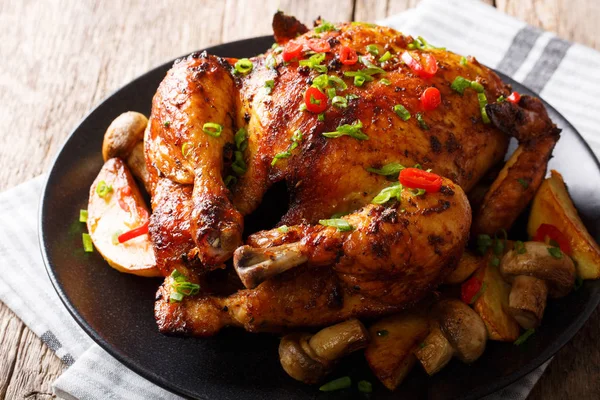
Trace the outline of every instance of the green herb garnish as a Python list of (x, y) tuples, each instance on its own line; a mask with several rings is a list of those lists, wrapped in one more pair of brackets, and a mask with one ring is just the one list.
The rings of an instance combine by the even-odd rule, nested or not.
[(79, 218), (79, 222), (86, 223), (88, 218), (88, 211), (84, 209), (81, 209), (80, 212)]
[(384, 78), (379, 81), (382, 85), (386, 85), (387, 86), (391, 85), (391, 83), (388, 79)]
[(97, 193), (99, 197), (104, 198), (113, 190), (111, 185), (108, 185), (104, 180), (100, 180), (102, 181), (99, 181), (96, 187), (96, 193)]
[(402, 105), (398, 104), (393, 107), (393, 111), (404, 121), (406, 121), (410, 119), (411, 115), (409, 111)]
[(234, 136), (235, 145), (238, 150), (243, 151), (247, 148), (247, 132), (245, 128), (241, 128), (240, 127)]
[(358, 140), (367, 140), (370, 138), (364, 133), (363, 133), (361, 129), (363, 126), (361, 121), (357, 120), (352, 124), (345, 124), (337, 127), (336, 131), (332, 132), (326, 132), (322, 135), (329, 138), (338, 138), (342, 136), (349, 136), (354, 138)]
[(274, 87), (274, 80), (269, 80), (265, 81), (265, 87), (267, 94), (271, 94), (272, 91)]
[(336, 30), (337, 32), (337, 28), (331, 23), (327, 21), (323, 20), (322, 20), (320, 25), (315, 28), (314, 31), (317, 33), (321, 33), (329, 31)]
[(331, 104), (339, 108), (347, 108), (348, 104), (348, 100), (344, 97), (340, 96), (336, 96), (332, 98)]
[(491, 122), (488, 115), (487, 114), (485, 107), (487, 104), (487, 99), (484, 93), (477, 93), (481, 114), (482, 119), (485, 124), (489, 124)]
[(388, 187), (383, 189), (378, 195), (373, 198), (372, 203), (382, 205), (386, 203), (394, 198), (398, 201), (401, 201), (402, 185), (398, 182)]
[(515, 339), (514, 345), (518, 345), (517, 346), (521, 345), (527, 341), (535, 332), (535, 329), (531, 328), (533, 329), (529, 329), (522, 334), (516, 341)]
[(462, 56), (460, 60), (460, 64), (463, 66), (467, 65), (467, 58), (463, 56)]
[(204, 124), (202, 128), (203, 132), (210, 136), (215, 137), (220, 137), (221, 133), (223, 129), (223, 126), (217, 123), (212, 122), (208, 122)]
[(514, 247), (518, 255), (519, 254), (524, 254), (526, 253), (526, 249), (523, 241), (516, 241)]
[(358, 388), (359, 392), (364, 393), (372, 393), (372, 385), (369, 381), (363, 380), (358, 382)]
[(429, 127), (424, 120), (423, 115), (420, 111), (416, 114), (416, 118), (421, 129), (425, 130), (429, 130)]
[(325, 57), (325, 53), (318, 53), (313, 55), (306, 60), (300, 60), (299, 63), (300, 66), (305, 66), (318, 72), (323, 73), (327, 73), (327, 66), (320, 64), (324, 61)]
[(232, 175), (228, 175), (224, 180), (224, 182), (225, 186), (229, 188), (237, 183), (237, 179), (236, 177)]
[(549, 247), (548, 249), (548, 253), (553, 257), (556, 259), (562, 259), (563, 255), (562, 251), (557, 247)]
[(343, 219), (338, 218), (336, 219), (325, 219), (319, 220), (319, 224), (320, 224), (324, 226), (329, 226), (337, 228), (338, 231), (351, 231), (354, 229), (353, 228), (347, 221)]
[(380, 175), (387, 176), (391, 176), (396, 175), (405, 168), (404, 166), (398, 163), (389, 163), (385, 165), (378, 169), (370, 167), (366, 168), (367, 171), (373, 173)]
[(416, 40), (415, 38), (412, 43), (408, 44), (407, 48), (410, 49), (416, 49), (423, 50), (436, 49), (445, 50), (445, 47), (437, 47), (432, 45), (425, 40), (422, 36), (418, 36)]
[(388, 51), (387, 51), (379, 58), (379, 62), (385, 62), (391, 59), (392, 57), (391, 53)]
[(323, 385), (318, 389), (321, 391), (326, 392), (335, 391), (348, 388), (351, 386), (352, 382), (351, 383), (351, 378), (347, 376), (340, 378), (329, 382)]
[(185, 296), (192, 296), (198, 294), (200, 289), (200, 285), (189, 282), (185, 276), (174, 269), (170, 275), (173, 280), (172, 280), (170, 284), (173, 291), (170, 295), (170, 303), (182, 301)]
[(93, 243), (91, 237), (88, 233), (83, 233), (82, 235), (82, 239), (84, 252), (93, 252), (94, 250)]
[(231, 166), (231, 167), (235, 174), (239, 176), (243, 175), (246, 171), (246, 164), (244, 160), (243, 153), (240, 151), (235, 151), (234, 154), (234, 161)]
[(455, 91), (462, 95), (466, 89), (471, 87), (471, 81), (468, 80), (461, 76), (457, 76), (454, 80), (451, 85), (451, 88)]
[(377, 45), (373, 44), (368, 44), (366, 48), (369, 53), (375, 56), (379, 54), (379, 51)]
[(244, 75), (248, 74), (253, 68), (253, 63), (247, 58), (242, 58), (237, 61), (234, 66), (235, 72)]

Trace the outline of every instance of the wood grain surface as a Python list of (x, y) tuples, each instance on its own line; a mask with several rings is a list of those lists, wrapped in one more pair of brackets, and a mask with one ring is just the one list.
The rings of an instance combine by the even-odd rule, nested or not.
[[(0, 5), (0, 182), (0, 191), (9, 188), (36, 176), (47, 170), (61, 144), (80, 119), (102, 99), (140, 74), (170, 59), (212, 45), (233, 40), (271, 33), (270, 20), (274, 10), (281, 9), (308, 23), (320, 15), (330, 21), (373, 21), (417, 5), (418, 0), (312, 0), (308, 1), (276, 0), (181, 0), (144, 2), (140, 0), (101, 1), (85, 0), (1, 0)], [(64, 368), (59, 359), (4, 305), (0, 302), (0, 399), (52, 399), (51, 384)], [(600, 313), (598, 309), (575, 339), (559, 352), (531, 394), (530, 399), (595, 399), (600, 397)], [(555, 32), (561, 37), (600, 49), (600, 2), (593, 0), (486, 0), (488, 4), (538, 27)]]

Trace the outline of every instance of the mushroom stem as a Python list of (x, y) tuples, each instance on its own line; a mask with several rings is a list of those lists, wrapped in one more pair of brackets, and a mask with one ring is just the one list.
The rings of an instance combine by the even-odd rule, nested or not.
[(356, 319), (352, 319), (323, 329), (314, 335), (306, 333), (295, 333), (284, 336), (280, 342), (279, 351), (280, 361), (283, 368), (293, 379), (307, 383), (317, 383), (331, 371), (339, 359), (348, 354), (359, 349), (366, 347), (369, 338), (367, 330), (361, 322)]
[(428, 375), (432, 375), (438, 372), (451, 360), (454, 355), (455, 351), (454, 349), (438, 327), (435, 327), (421, 345), (415, 352), (416, 357), (418, 358)]
[(246, 288), (254, 288), (264, 281), (272, 277), (304, 263), (307, 261), (307, 256), (303, 252), (303, 245), (299, 242), (268, 248), (254, 248), (246, 245), (238, 248), (234, 253), (234, 266), (237, 273)]
[(454, 355), (464, 363), (471, 363), (478, 359), (484, 352), (487, 340), (487, 330), (481, 317), (466, 304), (456, 299), (447, 299), (439, 302), (434, 308), (435, 326), (415, 354), (429, 375), (433, 375), (444, 367)]
[(540, 323), (545, 309), (548, 291), (547, 284), (542, 280), (529, 276), (521, 275), (514, 278), (512, 288), (509, 297), (509, 312), (524, 329), (529, 329), (536, 328)]

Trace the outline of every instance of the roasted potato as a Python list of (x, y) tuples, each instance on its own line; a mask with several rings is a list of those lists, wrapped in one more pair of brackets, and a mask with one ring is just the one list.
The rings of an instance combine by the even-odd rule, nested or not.
[(147, 233), (120, 244), (117, 239), (118, 235), (138, 227), (144, 223), (143, 219), (148, 217), (148, 209), (137, 186), (135, 181), (124, 162), (117, 158), (112, 158), (106, 162), (91, 187), (89, 197), (87, 226), (94, 245), (110, 266), (121, 272), (147, 277), (161, 276), (156, 266), (153, 248)]
[(485, 264), (486, 260), (484, 257), (479, 256), (468, 250), (466, 250), (461, 257), (457, 266), (455, 270), (451, 274), (447, 276), (444, 282), (446, 284), (459, 284), (465, 281), (470, 276), (478, 269)]
[(600, 249), (598, 245), (585, 228), (569, 195), (562, 176), (556, 171), (552, 170), (550, 177), (543, 182), (534, 198), (528, 223), (528, 234), (533, 238), (539, 226), (544, 223), (553, 225), (567, 237), (572, 247), (572, 257), (576, 262), (578, 274), (582, 279), (595, 279), (600, 278)]
[(497, 267), (492, 266), (488, 263), (479, 269), (473, 276), (482, 282), (482, 293), (475, 301), (473, 307), (483, 320), (488, 331), (489, 337), (492, 340), (512, 342), (518, 338), (520, 329), (518, 324), (514, 318), (508, 313), (508, 305), (509, 295), (511, 288), (509, 284), (504, 281)]
[(371, 326), (369, 330), (371, 341), (365, 351), (365, 355), (368, 363), (373, 372), (388, 389), (393, 390), (400, 384), (416, 362), (415, 350), (429, 333), (429, 322), (424, 313), (405, 313), (392, 316), (379, 321)]

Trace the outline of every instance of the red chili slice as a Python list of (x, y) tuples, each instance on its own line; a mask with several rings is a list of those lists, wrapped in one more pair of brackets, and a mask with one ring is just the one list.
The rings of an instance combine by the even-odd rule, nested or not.
[(148, 213), (145, 209), (141, 207), (137, 207), (137, 211), (140, 218), (144, 223), (139, 227), (126, 232), (118, 236), (119, 243), (123, 243), (127, 241), (137, 237), (148, 233), (149, 222), (149, 218)]
[(473, 302), (475, 297), (480, 291), (482, 287), (483, 282), (476, 277), (472, 277), (461, 285), (461, 299), (464, 303), (469, 304)]
[(310, 39), (307, 44), (310, 49), (318, 53), (322, 53), (327, 52), (331, 50), (331, 46), (330, 45), (326, 40), (320, 39)]
[(327, 96), (323, 93), (316, 87), (310, 87), (305, 94), (305, 103), (308, 111), (315, 113), (320, 113), (324, 111), (327, 107), (327, 100), (328, 100)]
[(408, 51), (402, 52), (401, 58), (409, 67), (414, 73), (423, 78), (430, 78), (434, 76), (438, 70), (437, 63), (433, 55), (426, 53), (421, 56), (423, 61), (423, 65), (418, 61), (412, 57)]
[(433, 87), (428, 87), (423, 93), (420, 98), (423, 109), (429, 111), (433, 110), (437, 108), (441, 102), (441, 96), (440, 92), (437, 88)]
[(507, 97), (507, 101), (512, 102), (510, 103), (518, 104), (520, 100), (521, 96), (517, 91), (513, 92)]
[(282, 53), (283, 61), (288, 62), (294, 59), (299, 57), (301, 55), (303, 47), (302, 44), (296, 43), (291, 41), (286, 44)]
[(347, 65), (352, 65), (356, 64), (358, 60), (358, 56), (356, 52), (356, 51), (349, 47), (345, 46), (343, 46), (340, 50), (339, 57), (342, 64)]
[(409, 188), (420, 189), (424, 189), (426, 192), (433, 193), (439, 192), (442, 185), (442, 179), (439, 175), (416, 168), (406, 168), (400, 172), (399, 179), (401, 184)]
[(556, 226), (549, 224), (542, 223), (538, 228), (534, 237), (533, 241), (545, 242), (547, 238), (556, 242), (563, 253), (570, 255), (572, 254), (572, 248), (569, 240)]

